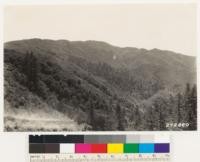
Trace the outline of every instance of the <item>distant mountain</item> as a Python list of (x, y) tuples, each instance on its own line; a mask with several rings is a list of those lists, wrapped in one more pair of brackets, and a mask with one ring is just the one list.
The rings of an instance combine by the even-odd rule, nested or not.
[[(147, 73), (152, 76), (155, 73), (166, 81), (171, 83), (175, 83), (196, 82), (196, 78), (194, 77), (196, 72), (195, 63), (195, 57), (183, 55), (169, 51), (164, 51), (157, 49), (149, 50), (126, 47), (128, 48), (122, 48), (116, 47), (104, 42), (92, 41), (86, 41), (84, 42), (80, 41), (76, 41), (72, 42), (65, 40), (57, 40), (59, 41), (36, 39), (30, 39), (28, 40), (16, 41), (5, 43), (5, 49), (12, 49), (23, 53), (26, 51), (30, 51), (41, 56), (46, 56), (54, 58), (57, 58), (58, 61), (65, 61), (71, 56), (80, 57), (88, 61), (97, 63), (101, 62), (106, 63), (113, 67), (118, 68), (126, 68), (132, 71), (133, 75), (137, 72), (141, 73), (146, 75)], [(114, 56), (117, 59), (113, 59)]]
[[(63, 114), (72, 119), (79, 124), (85, 123), (86, 129), (101, 130), (120, 130), (124, 129), (145, 130), (145, 123), (141, 123), (137, 125), (137, 116), (144, 117), (148, 106), (154, 98), (163, 92), (169, 96), (171, 95), (175, 97), (178, 93), (184, 93), (187, 82), (191, 85), (196, 84), (196, 68), (195, 57), (184, 55), (169, 51), (165, 51), (157, 49), (148, 50), (129, 47), (124, 48), (113, 46), (105, 42), (91, 41), (79, 41), (30, 39), (28, 40), (23, 40), (8, 42), (4, 44), (4, 62), (5, 84), (5, 98), (6, 102), (9, 106), (9, 113), (13, 109), (22, 109), (25, 111), (34, 104), (37, 109), (41, 109), (37, 106), (45, 103), (49, 109), (49, 114), (55, 110), (59, 113)], [(123, 117), (123, 120), (120, 126), (118, 119)], [(166, 120), (172, 120), (170, 117)], [(35, 108), (31, 108), (30, 112)]]

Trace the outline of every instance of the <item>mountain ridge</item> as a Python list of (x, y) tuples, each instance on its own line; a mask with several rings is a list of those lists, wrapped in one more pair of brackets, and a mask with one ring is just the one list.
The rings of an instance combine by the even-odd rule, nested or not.
[[(83, 58), (91, 62), (103, 62), (107, 63), (113, 67), (120, 68), (128, 68), (129, 70), (136, 69), (143, 65), (149, 65), (147, 64), (163, 67), (161, 66), (170, 67), (171, 72), (177, 68), (178, 70), (183, 68), (187, 71), (191, 71), (192, 73), (196, 73), (195, 57), (178, 54), (173, 52), (158, 50), (149, 50), (139, 49), (135, 48), (127, 51), (127, 48), (123, 48), (113, 46), (103, 42), (102, 46), (102, 42), (90, 41), (82, 41), (77, 43), (77, 41), (71, 42), (67, 40), (64, 40), (64, 45), (62, 42), (60, 45), (60, 41), (36, 39), (29, 39), (31, 40), (16, 41), (4, 44), (5, 49), (14, 49), (23, 52), (30, 50), (36, 53), (43, 53), (43, 51), (51, 53), (56, 55), (56, 57), (61, 57), (65, 60), (69, 56), (74, 56)], [(196, 77), (191, 80), (195, 83)], [(189, 82), (188, 78), (184, 79), (181, 80), (186, 80)], [(92, 44), (95, 43), (95, 45)], [(124, 50), (125, 49), (125, 53)]]
[(118, 48), (125, 49), (140, 50), (147, 51), (151, 51), (168, 52), (172, 52), (174, 54), (182, 55), (192, 57), (196, 57), (193, 55), (188, 55), (180, 52), (176, 52), (172, 50), (163, 49), (155, 48), (149, 49), (133, 47), (134, 46), (122, 46), (124, 47), (120, 46), (114, 45), (110, 43), (104, 41), (92, 40), (75, 40), (73, 41), (65, 39), (55, 39), (37, 38), (38, 37), (34, 38), (27, 39), (13, 40), (4, 42), (4, 45), (10, 43), (12, 43), (20, 41), (29, 41), (27, 40), (34, 41), (48, 41), (59, 42), (70, 43), (68, 42), (75, 43), (93, 43), (102, 44)]

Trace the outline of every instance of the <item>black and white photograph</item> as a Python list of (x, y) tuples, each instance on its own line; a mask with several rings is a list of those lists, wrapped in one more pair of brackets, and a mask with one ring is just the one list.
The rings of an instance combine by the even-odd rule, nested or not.
[(197, 7), (194, 3), (131, 3), (129, 4), (76, 4), (54, 5), (5, 5), (4, 10), (4, 112), (4, 130), (9, 132), (52, 131), (58, 132), (63, 131), (193, 131), (197, 130), (197, 72), (196, 67), (197, 45)]

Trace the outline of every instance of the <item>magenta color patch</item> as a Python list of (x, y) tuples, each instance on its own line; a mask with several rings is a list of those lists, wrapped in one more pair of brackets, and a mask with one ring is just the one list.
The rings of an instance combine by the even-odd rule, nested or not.
[(75, 153), (91, 153), (91, 144), (75, 144)]

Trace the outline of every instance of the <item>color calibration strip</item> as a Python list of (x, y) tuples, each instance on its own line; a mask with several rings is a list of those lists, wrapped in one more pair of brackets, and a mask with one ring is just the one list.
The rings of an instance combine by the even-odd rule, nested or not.
[(138, 154), (145, 153), (170, 153), (170, 148), (169, 137), (163, 136), (143, 135), (137, 136), (139, 135), (69, 135), (65, 136), (61, 135), (47, 135), (35, 136), (31, 135), (29, 138), (29, 153), (33, 154), (37, 154), (39, 153), (44, 154), (49, 154), (53, 153), (60, 154), (85, 154), (92, 153), (105, 154), (109, 154), (140, 153)]

